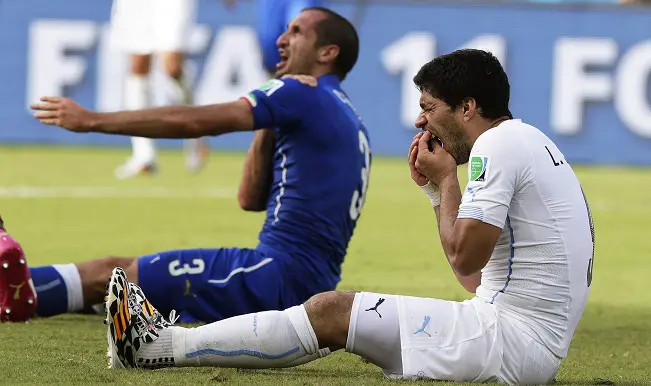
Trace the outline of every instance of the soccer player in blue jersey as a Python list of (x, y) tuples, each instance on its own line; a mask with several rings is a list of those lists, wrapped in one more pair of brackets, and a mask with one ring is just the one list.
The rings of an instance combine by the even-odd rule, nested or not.
[[(277, 40), (281, 60), (277, 66), (277, 77), (237, 101), (207, 106), (175, 106), (133, 111), (98, 113), (83, 108), (68, 98), (46, 97), (33, 107), (36, 117), (44, 124), (57, 125), (74, 132), (93, 132), (153, 138), (196, 138), (239, 131), (256, 131), (248, 156), (238, 195), (239, 202), (244, 210), (266, 211), (267, 217), (259, 237), (259, 245), (253, 249), (231, 248), (175, 250), (134, 258), (109, 257), (76, 264), (38, 267), (31, 270), (39, 301), (38, 316), (46, 316), (66, 312), (75, 312), (102, 302), (107, 281), (115, 267), (122, 267), (149, 295), (153, 305), (163, 312), (174, 310), (181, 311), (182, 321), (214, 321), (241, 314), (267, 310), (283, 309), (303, 302), (316, 293), (334, 289), (340, 280), (341, 265), (364, 203), (369, 181), (371, 150), (366, 128), (340, 84), (358, 60), (359, 41), (355, 29), (345, 18), (330, 10), (322, 8), (310, 8), (302, 11)], [(284, 75), (307, 75), (317, 80), (312, 85)]]

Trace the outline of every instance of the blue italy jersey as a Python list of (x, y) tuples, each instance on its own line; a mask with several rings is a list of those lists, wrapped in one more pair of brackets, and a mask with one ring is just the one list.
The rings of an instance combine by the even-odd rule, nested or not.
[(371, 161), (371, 151), (366, 128), (340, 85), (339, 79), (334, 75), (326, 75), (319, 78), (317, 87), (307, 86), (293, 79), (274, 79), (244, 97), (251, 104), (256, 129), (272, 128), (276, 135), (272, 185), (267, 204), (267, 216), (261, 233), (259, 249), (270, 255), (287, 260), (302, 283), (313, 283), (313, 289), (332, 289), (340, 279), (341, 265), (361, 211), (368, 186)]

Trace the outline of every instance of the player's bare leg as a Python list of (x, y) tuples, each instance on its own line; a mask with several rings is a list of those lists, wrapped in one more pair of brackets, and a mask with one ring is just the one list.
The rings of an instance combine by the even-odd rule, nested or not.
[(29, 270), (39, 299), (37, 314), (41, 317), (49, 317), (67, 313), (103, 313), (103, 299), (107, 281), (115, 267), (123, 267), (136, 281), (138, 277), (138, 258), (124, 257), (105, 257), (84, 262), (33, 267)]
[(109, 257), (105, 257), (75, 264), (79, 274), (85, 309), (91, 307), (103, 302), (106, 289), (106, 284), (111, 276), (113, 269), (120, 267), (126, 271), (130, 278), (137, 283), (138, 273), (138, 259), (130, 257)]
[[(127, 78), (125, 84), (124, 104), (126, 110), (137, 110), (150, 107), (150, 85), (149, 77), (151, 66), (151, 55), (131, 55), (131, 66), (130, 73)], [(154, 140), (147, 138), (131, 137), (133, 153), (126, 163), (116, 169), (115, 174), (118, 179), (124, 179), (143, 174), (152, 174), (157, 171), (155, 145)]]
[[(184, 54), (179, 52), (167, 52), (162, 55), (164, 71), (172, 81), (173, 88), (171, 98), (172, 104), (179, 104), (192, 105), (194, 102), (192, 88), (183, 69)], [(209, 153), (208, 145), (206, 139), (188, 139), (185, 144), (186, 160), (186, 166), (190, 172), (198, 172), (204, 167), (207, 161)]]

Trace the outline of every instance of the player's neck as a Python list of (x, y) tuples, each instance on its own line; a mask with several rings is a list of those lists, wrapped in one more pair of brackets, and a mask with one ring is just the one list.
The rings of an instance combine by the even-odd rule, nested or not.
[(487, 130), (491, 128), (497, 127), (498, 125), (507, 120), (512, 119), (512, 118), (508, 116), (504, 116), (497, 119), (492, 122)]
[(485, 132), (491, 129), (496, 127), (503, 122), (512, 118), (504, 116), (497, 119), (489, 120), (482, 119), (481, 121), (477, 123), (475, 127), (470, 129), (469, 133), (473, 144), (479, 136)]
[(330, 67), (318, 67), (313, 69), (310, 75), (316, 78), (318, 78), (325, 75), (334, 75)]

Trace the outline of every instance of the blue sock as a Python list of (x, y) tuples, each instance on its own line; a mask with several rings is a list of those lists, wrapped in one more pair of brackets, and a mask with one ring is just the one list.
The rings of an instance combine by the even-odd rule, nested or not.
[(31, 268), (30, 271), (37, 294), (38, 305), (36, 314), (41, 317), (47, 317), (70, 312), (80, 311), (83, 307), (83, 296), (81, 282), (77, 268), (74, 264), (68, 264), (64, 265), (55, 265)]

